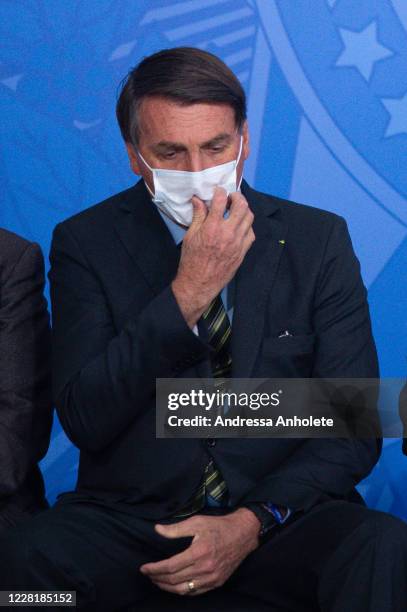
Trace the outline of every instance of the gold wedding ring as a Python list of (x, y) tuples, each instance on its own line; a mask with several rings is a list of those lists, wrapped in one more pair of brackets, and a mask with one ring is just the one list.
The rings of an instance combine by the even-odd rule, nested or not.
[(187, 583), (188, 587), (188, 592), (192, 592), (196, 590), (195, 584), (193, 580), (192, 580)]

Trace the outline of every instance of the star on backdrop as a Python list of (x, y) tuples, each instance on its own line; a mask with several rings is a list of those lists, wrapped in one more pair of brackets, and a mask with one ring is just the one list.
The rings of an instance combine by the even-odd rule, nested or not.
[(394, 54), (393, 52), (378, 41), (377, 30), (377, 21), (372, 21), (367, 27), (358, 32), (351, 30), (340, 28), (339, 31), (345, 47), (336, 61), (336, 66), (343, 67), (355, 67), (368, 82), (375, 67), (376, 62), (388, 58)]
[(23, 76), (23, 74), (18, 74), (11, 77), (7, 78), (1, 80), (1, 83), (5, 86), (14, 91), (16, 91), (18, 83)]
[(384, 136), (387, 137), (393, 136), (397, 134), (407, 133), (407, 91), (406, 94), (400, 98), (392, 98), (382, 99), (382, 101), (387, 110), (390, 115), (390, 119)]

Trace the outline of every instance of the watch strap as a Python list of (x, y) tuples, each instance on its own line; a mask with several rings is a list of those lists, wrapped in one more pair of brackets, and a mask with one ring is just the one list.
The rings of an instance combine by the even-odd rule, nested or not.
[(260, 539), (264, 537), (270, 530), (278, 524), (278, 522), (272, 513), (260, 502), (251, 502), (243, 505), (254, 513), (260, 522), (260, 529), (258, 535)]

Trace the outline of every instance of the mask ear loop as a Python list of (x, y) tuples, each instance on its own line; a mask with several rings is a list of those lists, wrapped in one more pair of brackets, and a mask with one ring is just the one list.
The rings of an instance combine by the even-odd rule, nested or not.
[[(137, 153), (147, 168), (151, 171), (153, 178), (153, 184), (154, 182), (154, 170), (146, 161), (139, 150), (140, 149), (137, 149)], [(145, 180), (144, 179), (144, 183), (152, 198), (155, 198), (155, 195), (150, 188)]]
[[(240, 146), (238, 157), (237, 156), (235, 168), (237, 172), (237, 167), (240, 160), (241, 155), (242, 151), (243, 141), (243, 135), (241, 135)], [(237, 191), (241, 190), (240, 189), (243, 178), (243, 172), (240, 178), (239, 185), (235, 186), (237, 187)]]
[[(237, 159), (235, 161), (235, 171), (237, 171), (237, 166), (240, 160), (241, 155), (242, 151), (243, 141), (243, 135), (241, 135), (239, 152), (238, 155)], [(236, 185), (236, 190), (239, 192), (243, 177), (243, 172), (239, 182), (239, 185)], [(227, 206), (227, 210), (225, 214), (229, 215), (229, 213), (230, 201), (229, 201)], [(228, 194), (228, 199), (229, 197), (229, 192)]]
[(141, 159), (147, 168), (148, 168), (152, 173), (154, 169), (148, 164), (144, 158), (139, 150), (140, 149), (137, 149), (137, 153), (138, 155)]
[(241, 135), (240, 144), (240, 146), (238, 156), (236, 160), (236, 168), (238, 164), (239, 163), (242, 151), (243, 141), (243, 135)]

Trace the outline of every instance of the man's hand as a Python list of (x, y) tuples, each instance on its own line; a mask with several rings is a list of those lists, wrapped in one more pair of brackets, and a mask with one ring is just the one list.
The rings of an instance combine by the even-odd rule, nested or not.
[[(158, 533), (166, 537), (171, 538), (194, 536), (192, 543), (185, 551), (161, 561), (142, 565), (139, 570), (147, 576), (159, 587), (164, 590), (181, 595), (197, 595), (213, 589), (222, 586), (246, 556), (259, 545), (258, 536), (260, 523), (256, 516), (246, 507), (224, 516), (217, 516), (195, 515), (180, 522), (169, 525), (156, 525), (155, 528)], [(190, 593), (187, 583), (193, 579), (196, 589)]]
[(181, 256), (177, 275), (172, 284), (172, 289), (185, 319), (191, 329), (214, 298), (231, 279), (242, 262), (255, 237), (252, 227), (254, 217), (244, 196), (238, 192), (230, 194), (229, 218), (224, 219), (228, 198), (224, 188), (216, 188), (209, 211), (204, 202), (194, 195), (192, 201), (194, 208), (193, 220), (183, 239)]

